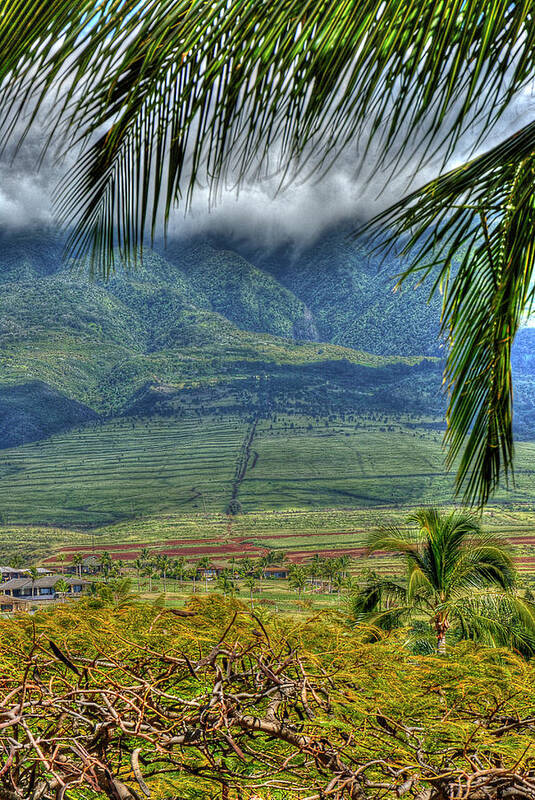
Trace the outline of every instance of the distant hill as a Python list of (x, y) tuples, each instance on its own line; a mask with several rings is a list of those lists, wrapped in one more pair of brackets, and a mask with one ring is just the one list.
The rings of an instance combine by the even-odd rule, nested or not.
[[(133, 269), (120, 268), (107, 284), (91, 280), (79, 265), (62, 265), (60, 237), (45, 232), (0, 238), (0, 447), (33, 441), (89, 419), (129, 415), (228, 413), (267, 415), (283, 411), (321, 416), (361, 409), (439, 415), (443, 412), (437, 300), (428, 307), (423, 289), (392, 294), (388, 275), (401, 267), (393, 262), (384, 274), (378, 274), (378, 259), (347, 239), (345, 232), (334, 232), (304, 252), (237, 252), (229, 242), (173, 242), (166, 248), (146, 253), (142, 264)], [(527, 353), (519, 360), (522, 376), (532, 371)]]

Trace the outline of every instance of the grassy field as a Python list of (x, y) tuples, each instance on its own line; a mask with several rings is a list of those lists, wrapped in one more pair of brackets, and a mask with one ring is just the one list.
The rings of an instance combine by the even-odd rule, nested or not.
[[(452, 479), (442, 471), (441, 433), (433, 427), (433, 420), (391, 419), (379, 415), (342, 420), (280, 417), (275, 421), (259, 420), (252, 436), (251, 420), (236, 418), (122, 420), (95, 424), (37, 443), (0, 452), (0, 521), (0, 559), (5, 561), (15, 552), (33, 560), (46, 558), (62, 547), (72, 554), (75, 547), (106, 549), (127, 562), (136, 558), (143, 545), (192, 562), (204, 555), (222, 559), (244, 555), (257, 557), (271, 548), (284, 550), (295, 561), (306, 560), (317, 551), (326, 555), (348, 554), (360, 565), (367, 531), (378, 525), (401, 522), (409, 510), (421, 504), (452, 505)], [(525, 570), (535, 565), (535, 473), (533, 469), (534, 443), (521, 443), (517, 449), (517, 486), (514, 492), (502, 491), (485, 516), (485, 524), (511, 538)], [(224, 512), (234, 495), (245, 513), (230, 517)], [(380, 569), (392, 569), (391, 559), (381, 560)]]
[[(16, 551), (28, 559), (28, 554), (59, 568), (70, 562), (75, 553), (98, 555), (107, 550), (114, 559), (121, 559), (129, 570), (145, 546), (154, 555), (166, 553), (173, 558), (183, 558), (191, 566), (206, 555), (216, 563), (227, 564), (234, 558), (238, 564), (241, 557), (258, 558), (271, 549), (282, 551), (292, 562), (306, 562), (316, 553), (326, 556), (348, 555), (351, 559), (350, 571), (355, 575), (367, 568), (390, 573), (397, 571), (396, 559), (387, 555), (365, 556), (366, 533), (379, 525), (404, 524), (411, 507), (393, 509), (333, 509), (317, 511), (305, 510), (257, 512), (230, 519), (224, 514), (210, 513), (171, 514), (116, 524), (84, 532), (62, 529), (43, 529), (31, 527), (0, 527), (0, 561)], [(535, 573), (535, 512), (495, 508), (485, 511), (483, 522), (485, 528), (505, 538), (510, 542), (521, 570), (527, 573)]]
[(140, 514), (181, 509), (224, 509), (230, 495), (235, 466), (246, 428), (246, 423), (230, 419), (217, 422), (193, 419), (182, 421), (152, 419), (145, 422), (119, 421), (89, 425), (73, 432), (21, 447), (0, 451), (0, 478), (2, 485), (0, 512), (9, 523), (44, 524), (68, 526), (88, 526), (108, 523)]
[[(245, 512), (293, 509), (400, 507), (423, 503), (446, 504), (452, 502), (452, 477), (444, 474), (440, 433), (423, 420), (353, 417), (349, 423), (332, 417), (330, 421), (299, 417), (278, 418), (276, 422), (260, 420), (249, 448), (246, 469), (240, 474), (251, 421), (229, 416), (225, 418), (122, 420), (88, 424), (67, 434), (59, 434), (41, 442), (0, 451), (0, 516), (10, 524), (30, 524), (84, 528), (168, 513), (224, 512), (234, 493)], [(519, 443), (517, 450), (517, 487), (514, 492), (500, 492), (495, 501), (509, 507), (535, 508), (535, 443)]]

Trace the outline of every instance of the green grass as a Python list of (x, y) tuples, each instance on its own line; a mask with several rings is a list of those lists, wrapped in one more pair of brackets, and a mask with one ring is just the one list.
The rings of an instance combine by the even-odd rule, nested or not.
[(246, 427), (244, 423), (230, 419), (216, 424), (207, 420), (165, 421), (154, 419), (144, 422), (116, 421), (101, 425), (89, 425), (75, 432), (55, 436), (45, 441), (7, 450), (0, 451), (0, 479), (2, 483), (0, 511), (9, 523), (44, 524), (68, 526), (100, 525), (151, 512), (163, 513), (168, 510), (223, 509), (228, 499), (236, 461)]
[[(218, 559), (247, 554), (254, 557), (272, 547), (305, 559), (317, 552), (332, 554), (362, 550), (369, 530), (381, 524), (402, 523), (408, 511), (422, 504), (452, 505), (451, 476), (443, 475), (440, 433), (422, 426), (430, 420), (398, 419), (360, 417), (350, 424), (332, 418), (327, 426), (306, 417), (280, 417), (275, 423), (260, 421), (253, 439), (247, 469), (236, 494), (245, 512), (231, 518), (225, 514), (250, 426), (249, 421), (229, 416), (224, 418), (123, 420), (87, 425), (68, 434), (57, 435), (45, 441), (0, 452), (0, 522), (0, 562), (17, 553), (28, 561), (43, 560), (59, 549), (94, 543), (120, 553), (121, 545), (134, 543), (136, 556), (144, 545), (195, 562), (215, 540), (213, 556)], [(531, 573), (535, 568), (535, 475), (532, 468), (535, 445), (522, 443), (517, 452), (517, 488), (508, 494), (502, 492), (485, 514), (484, 525), (512, 539), (521, 567)], [(367, 563), (374, 568), (391, 571), (396, 567), (391, 557), (381, 557)], [(360, 554), (352, 566), (358, 571), (364, 563)]]
[[(236, 469), (249, 423), (240, 417), (116, 420), (100, 424), (91, 424), (40, 442), (0, 451), (0, 516), (9, 524), (27, 524), (82, 528), (125, 522), (127, 530), (134, 530), (138, 518), (206, 512), (224, 514), (231, 496)], [(252, 444), (248, 466), (237, 496), (249, 520), (254, 512), (295, 509), (359, 509), (402, 508), (424, 503), (447, 504), (452, 503), (452, 476), (444, 474), (440, 432), (415, 426), (415, 421), (361, 418), (350, 424), (331, 419), (328, 426), (307, 417), (281, 417), (274, 423), (260, 421)], [(517, 448), (517, 486), (514, 492), (500, 491), (495, 502), (506, 507), (530, 509), (535, 508), (535, 443), (520, 443)], [(238, 528), (242, 524), (239, 517), (232, 522)]]
[(257, 508), (285, 508), (307, 504), (315, 507), (397, 505), (415, 502), (448, 502), (452, 496), (451, 476), (445, 476), (442, 464), (440, 437), (439, 433), (426, 431), (425, 435), (399, 425), (390, 430), (383, 425), (355, 428), (354, 424), (332, 424), (328, 427), (321, 423), (311, 430), (262, 427), (253, 445), (258, 457), (255, 467), (249, 471), (242, 485), (239, 499), (246, 510)]

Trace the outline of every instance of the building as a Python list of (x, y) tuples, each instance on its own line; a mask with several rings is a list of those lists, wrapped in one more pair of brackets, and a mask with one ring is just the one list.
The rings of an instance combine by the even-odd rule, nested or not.
[(8, 566), (0, 566), (0, 582), (8, 581), (8, 580), (21, 578), (28, 577), (29, 573), (29, 569), (15, 568)]
[(97, 556), (93, 555), (89, 555), (84, 558), (81, 565), (81, 570), (83, 574), (95, 574), (99, 573), (102, 569), (102, 565), (99, 560)]
[(103, 569), (99, 559), (96, 555), (91, 554), (84, 557), (79, 564), (70, 563), (63, 567), (64, 571), (67, 573), (76, 575), (83, 574), (97, 574)]
[(220, 565), (211, 564), (207, 567), (197, 568), (196, 573), (197, 578), (205, 580), (208, 579), (214, 579), (218, 577), (224, 571), (225, 567)]
[(276, 565), (272, 565), (264, 567), (263, 572), (263, 577), (267, 579), (288, 579), (289, 571), (287, 567)]
[(30, 603), (27, 599), (13, 597), (0, 593), (0, 613), (7, 613), (28, 612), (30, 609)]
[(31, 599), (33, 603), (36, 600), (41, 601), (52, 600), (59, 596), (56, 590), (57, 583), (64, 580), (68, 587), (66, 594), (67, 597), (73, 597), (81, 594), (87, 584), (86, 580), (70, 577), (66, 578), (60, 575), (50, 575), (41, 577), (34, 581), (30, 578), (18, 578), (12, 579), (2, 584), (2, 593), (11, 598)]

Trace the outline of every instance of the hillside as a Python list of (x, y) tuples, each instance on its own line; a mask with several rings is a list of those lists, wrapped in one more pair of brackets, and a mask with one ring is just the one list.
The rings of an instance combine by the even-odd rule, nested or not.
[[(121, 267), (107, 284), (90, 280), (79, 266), (61, 264), (60, 241), (44, 235), (36, 238), (3, 238), (0, 268), (0, 444), (6, 446), (32, 441), (97, 416), (203, 413), (239, 413), (289, 411), (319, 415), (378, 407), (390, 410), (440, 411), (437, 363), (416, 353), (404, 357), (318, 340), (321, 323), (301, 297), (266, 270), (262, 270), (231, 250), (195, 243), (170, 246), (165, 257), (153, 251), (146, 254), (142, 265), (130, 270)], [(414, 393), (414, 384), (421, 385), (422, 391)]]
[[(177, 513), (223, 513), (233, 506), (248, 513), (292, 509), (401, 508), (422, 502), (449, 503), (453, 498), (451, 477), (444, 474), (441, 440), (444, 408), (436, 334), (438, 309), (427, 306), (422, 291), (392, 295), (386, 275), (377, 275), (378, 263), (340, 234), (329, 236), (305, 253), (237, 253), (228, 242), (174, 242), (164, 251), (149, 252), (135, 269), (119, 269), (108, 283), (92, 281), (78, 265), (62, 265), (60, 241), (50, 235), (0, 239), (0, 476), (3, 488), (0, 518), (11, 524), (98, 526), (129, 519)], [(533, 328), (521, 331), (514, 353), (517, 434), (527, 442), (518, 449), (517, 491), (500, 493), (498, 503), (531, 508), (533, 421)]]

